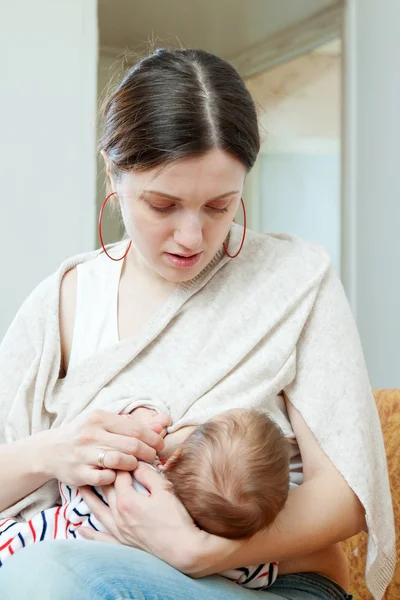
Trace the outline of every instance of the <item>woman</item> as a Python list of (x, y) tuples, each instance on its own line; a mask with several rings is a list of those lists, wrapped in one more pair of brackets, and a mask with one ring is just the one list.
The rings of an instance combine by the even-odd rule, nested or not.
[[(347, 599), (348, 570), (339, 542), (368, 526), (370, 535), (367, 582), (375, 597), (381, 598), (394, 566), (393, 518), (382, 438), (357, 333), (340, 283), (324, 250), (290, 236), (252, 234), (232, 223), (241, 201), (245, 178), (256, 159), (260, 144), (255, 106), (237, 72), (224, 61), (203, 51), (160, 49), (134, 67), (106, 102), (101, 147), (113, 202), (117, 199), (129, 239), (113, 246), (67, 260), (54, 275), (40, 285), (21, 308), (0, 349), (0, 413), (2, 447), (0, 453), (0, 517), (20, 516), (25, 519), (58, 501), (57, 479), (72, 485), (104, 485), (110, 508), (87, 490), (83, 494), (90, 508), (112, 534), (80, 530), (89, 541), (58, 541), (34, 545), (14, 555), (0, 570), (1, 597), (102, 598), (140, 598), (245, 599), (257, 594), (212, 574), (243, 565), (279, 561), (279, 580), (262, 597), (295, 600)], [(186, 402), (201, 412), (203, 402), (215, 401), (216, 406), (235, 394), (265, 402), (270, 413), (292, 441), (291, 478), (293, 487), (287, 504), (274, 526), (244, 542), (231, 542), (199, 531), (179, 501), (166, 490), (161, 476), (141, 464), (135, 476), (152, 494), (142, 497), (132, 488), (130, 473), (140, 460), (150, 462), (162, 447), (167, 419), (160, 414), (151, 427), (142, 427), (117, 415), (122, 410), (132, 412), (143, 404), (143, 397), (167, 406), (174, 423), (174, 402)], [(180, 440), (172, 425), (165, 443), (171, 447)]]

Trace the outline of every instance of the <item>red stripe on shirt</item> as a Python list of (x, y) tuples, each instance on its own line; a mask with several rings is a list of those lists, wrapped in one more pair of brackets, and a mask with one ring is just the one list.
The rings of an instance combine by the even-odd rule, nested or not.
[(67, 520), (65, 530), (65, 536), (68, 537), (68, 529), (70, 524), (71, 524), (69, 520)]
[(62, 486), (60, 483), (60, 492), (63, 498), (65, 503), (67, 503), (68, 502), (63, 491)]
[(68, 503), (65, 507), (63, 513), (65, 521), (66, 519), (65, 536), (68, 537), (68, 528), (70, 524), (70, 522), (67, 517), (66, 513), (68, 508)]
[(261, 573), (257, 575), (254, 579), (255, 580), (256, 580), (262, 577), (266, 577), (269, 576), (269, 571), (268, 571)]
[(13, 520), (10, 518), (8, 518), (6, 519), (0, 523), (0, 528), (4, 526), (2, 525), (5, 525), (7, 522)]
[(71, 521), (70, 524), (75, 527), (77, 528), (78, 527), (82, 525), (83, 523), (82, 521), (77, 523), (75, 523)]
[(1, 551), (11, 544), (14, 539), (14, 537), (10, 539), (4, 544), (5, 545), (0, 546), (0, 551)]
[(54, 533), (53, 538), (56, 539), (58, 527), (58, 524), (59, 514), (61, 510), (61, 506), (59, 506), (56, 511), (55, 516)]
[(31, 519), (28, 523), (32, 533), (33, 537), (33, 541), (35, 544), (36, 540), (36, 532), (33, 526), (32, 520)]

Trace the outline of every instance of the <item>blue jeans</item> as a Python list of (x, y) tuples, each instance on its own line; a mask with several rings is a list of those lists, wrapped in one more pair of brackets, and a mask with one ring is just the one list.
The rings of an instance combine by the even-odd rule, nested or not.
[(329, 579), (312, 573), (280, 576), (269, 591), (255, 592), (242, 587), (217, 575), (195, 580), (186, 576), (150, 554), (132, 548), (93, 541), (71, 540), (45, 541), (28, 547), (8, 559), (0, 569), (0, 590), (1, 600), (184, 600), (249, 600), (261, 595), (263, 600), (347, 600), (352, 599), (341, 588)]

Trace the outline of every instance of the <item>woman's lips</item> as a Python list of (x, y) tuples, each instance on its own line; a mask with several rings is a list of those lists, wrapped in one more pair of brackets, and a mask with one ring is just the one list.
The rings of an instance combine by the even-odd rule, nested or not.
[(189, 268), (194, 266), (200, 259), (202, 254), (201, 252), (187, 257), (179, 255), (166, 252), (165, 254), (169, 261), (175, 266), (181, 268)]

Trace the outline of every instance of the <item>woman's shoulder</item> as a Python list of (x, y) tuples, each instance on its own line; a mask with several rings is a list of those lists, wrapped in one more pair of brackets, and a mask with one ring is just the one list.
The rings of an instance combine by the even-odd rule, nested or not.
[(18, 311), (17, 315), (22, 317), (27, 316), (31, 317), (35, 315), (45, 314), (45, 309), (49, 309), (53, 312), (57, 312), (60, 294), (64, 289), (67, 294), (76, 283), (75, 267), (80, 264), (86, 263), (95, 259), (102, 254), (103, 250), (95, 250), (74, 255), (62, 261), (58, 268), (39, 283), (29, 294), (26, 298)]
[[(95, 306), (99, 298), (103, 298), (113, 281), (116, 289), (118, 286), (119, 276), (121, 268), (121, 262), (111, 261), (101, 249), (96, 251), (77, 256), (67, 262), (67, 272), (64, 266), (60, 271), (64, 273), (60, 282), (59, 299), (59, 325), (62, 361), (62, 365), (65, 373), (68, 367), (71, 353), (77, 310), (79, 311), (78, 300), (78, 269), (79, 271), (79, 297), (85, 299), (85, 303)], [(120, 244), (115, 244), (116, 254), (121, 255)]]
[(272, 250), (276, 256), (289, 256), (291, 255), (305, 257), (319, 257), (319, 259), (329, 259), (329, 254), (324, 246), (318, 243), (309, 241), (296, 235), (284, 232), (267, 232), (261, 233), (248, 230), (246, 236), (246, 242), (249, 238), (249, 243), (253, 246), (261, 247), (266, 252), (270, 254)]
[[(77, 268), (88, 270), (101, 273), (105, 265), (114, 264), (113, 262), (107, 259), (103, 249), (99, 248), (94, 250), (73, 255), (62, 262), (54, 273), (47, 278), (41, 285), (51, 285), (56, 288), (62, 293), (69, 293), (72, 289), (76, 288), (76, 272)], [(121, 241), (106, 248), (111, 253), (120, 249)]]
[(322, 276), (328, 271), (332, 263), (330, 253), (320, 244), (305, 240), (295, 235), (287, 233), (259, 233), (248, 230), (246, 238), (243, 255), (243, 261), (247, 266), (252, 265), (256, 268), (269, 272), (280, 273), (284, 276), (304, 278)]

